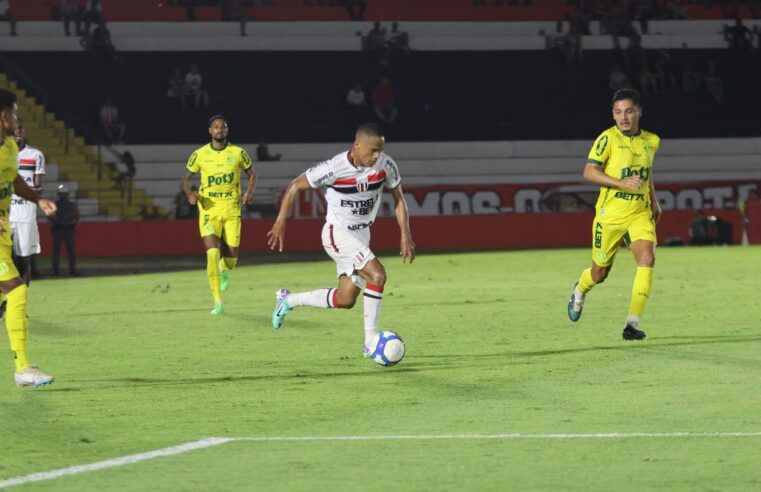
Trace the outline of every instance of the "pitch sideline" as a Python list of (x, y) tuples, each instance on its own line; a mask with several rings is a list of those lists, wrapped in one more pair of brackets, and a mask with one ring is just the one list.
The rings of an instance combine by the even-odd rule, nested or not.
[(687, 432), (674, 432), (670, 433), (604, 433), (572, 434), (471, 434), (360, 436), (281, 436), (239, 437), (211, 437), (178, 445), (83, 465), (79, 465), (0, 480), (0, 489), (36, 482), (50, 480), (62, 477), (127, 465), (221, 445), (232, 442), (296, 442), (319, 441), (368, 441), (391, 440), (480, 440), (488, 439), (503, 440), (528, 439), (617, 439), (640, 438), (720, 438), (743, 437), (761, 437), (761, 432), (707, 432), (703, 433)]

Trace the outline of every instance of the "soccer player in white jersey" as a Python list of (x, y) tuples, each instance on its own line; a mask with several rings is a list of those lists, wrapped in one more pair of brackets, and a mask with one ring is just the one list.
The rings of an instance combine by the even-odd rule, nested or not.
[[(31, 276), (30, 261), (31, 257), (41, 252), (39, 233), (37, 223), (37, 205), (14, 194), (11, 201), (10, 220), (13, 245), (14, 261), (24, 282), (29, 285)], [(42, 179), (45, 174), (45, 158), (43, 153), (38, 149), (26, 144), (25, 139), (25, 130), (20, 119), (19, 124), (15, 133), (15, 137), (19, 150), (18, 158), (19, 166), (18, 174), (23, 178), (27, 185), (39, 195), (42, 188)]]
[(375, 123), (365, 123), (358, 128), (352, 148), (311, 168), (291, 182), (284, 194), (278, 216), (268, 235), (268, 243), (272, 249), (283, 251), (287, 217), (299, 193), (312, 188), (325, 188), (327, 207), (326, 223), (322, 232), (322, 241), (324, 249), (337, 265), (338, 287), (297, 293), (282, 289), (276, 293), (276, 304), (272, 317), (273, 328), (280, 328), (286, 315), (296, 307), (307, 306), (352, 309), (360, 292), (364, 287), (364, 352), (367, 356), (369, 344), (378, 331), (378, 323), (384, 287), (387, 279), (385, 269), (370, 249), (370, 228), (380, 207), (383, 188), (388, 188), (394, 200), (396, 218), (401, 231), (400, 254), (404, 263), (409, 259), (411, 264), (415, 257), (415, 246), (411, 236), (408, 209), (402, 191), (400, 174), (396, 162), (383, 152), (385, 141), (382, 130)]

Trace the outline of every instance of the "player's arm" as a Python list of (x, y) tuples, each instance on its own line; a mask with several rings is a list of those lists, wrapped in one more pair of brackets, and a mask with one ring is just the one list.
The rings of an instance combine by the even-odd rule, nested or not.
[(584, 179), (592, 183), (602, 186), (607, 186), (615, 188), (636, 190), (642, 186), (642, 180), (637, 176), (632, 176), (622, 179), (618, 179), (608, 175), (603, 171), (600, 163), (587, 161), (583, 174)]
[(282, 198), (279, 212), (271, 230), (267, 233), (268, 239), (268, 244), (272, 250), (277, 249), (282, 253), (284, 245), (284, 237), (287, 219), (294, 204), (300, 192), (311, 189), (311, 187), (305, 173), (292, 181), (287, 188)]
[(17, 174), (13, 182), (14, 192), (18, 196), (38, 205), (46, 215), (50, 216), (54, 215), (57, 209), (55, 202), (38, 196), (26, 183), (22, 176)]
[(411, 236), (411, 232), (409, 222), (409, 215), (408, 208), (402, 190), (402, 186), (399, 185), (389, 191), (394, 199), (395, 209), (395, 213), (401, 233), (400, 253), (405, 264), (408, 257), (411, 263), (415, 260), (415, 244)]
[(653, 179), (652, 170), (651, 168), (650, 179), (650, 200), (652, 211), (653, 220), (657, 224), (660, 219), (662, 215), (662, 210), (657, 198)]
[(192, 188), (191, 182), (190, 180), (194, 173), (186, 172), (182, 180), (182, 187), (183, 191), (187, 197), (188, 201), (191, 205), (195, 205), (198, 200), (198, 192)]
[(244, 204), (250, 204), (252, 201), (257, 181), (257, 176), (252, 166), (245, 170), (248, 177), (248, 181), (247, 188), (242, 198)]

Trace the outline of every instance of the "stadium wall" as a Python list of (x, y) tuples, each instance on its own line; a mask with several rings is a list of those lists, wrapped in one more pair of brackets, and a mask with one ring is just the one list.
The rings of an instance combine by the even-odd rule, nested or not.
[[(585, 247), (590, 245), (593, 213), (551, 213), (547, 214), (519, 214), (430, 217), (411, 217), (411, 226), (419, 254), (426, 251)], [(77, 232), (77, 253), (79, 257), (112, 257), (190, 255), (204, 253), (197, 222), (192, 220), (180, 221), (91, 222), (79, 224)], [(322, 250), (320, 234), (324, 221), (319, 219), (290, 221), (285, 240), (286, 252), (313, 252)], [(270, 219), (248, 219), (242, 223), (241, 249), (243, 253), (267, 253), (266, 235), (274, 221)], [(687, 238), (689, 224), (693, 217), (692, 211), (672, 211), (664, 215), (658, 227), (658, 241), (663, 245), (669, 237)], [(399, 246), (399, 231), (394, 218), (383, 218), (374, 223), (372, 246), (376, 251), (394, 251)], [(740, 243), (742, 236), (741, 215), (735, 210), (717, 210), (711, 213), (733, 225), (733, 243)], [(40, 224), (43, 257), (50, 255), (52, 241), (48, 224)], [(761, 244), (761, 233), (754, 231), (754, 236)], [(761, 211), (755, 210), (760, 218)]]

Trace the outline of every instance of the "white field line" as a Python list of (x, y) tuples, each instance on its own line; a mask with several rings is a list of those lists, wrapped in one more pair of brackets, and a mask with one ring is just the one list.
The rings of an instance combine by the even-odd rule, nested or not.
[(550, 440), (573, 439), (618, 439), (641, 438), (721, 438), (744, 437), (761, 437), (761, 432), (707, 432), (703, 433), (687, 432), (673, 432), (669, 433), (599, 433), (577, 434), (471, 434), (429, 435), (331, 436), (274, 436), (221, 438), (213, 437), (147, 452), (81, 465), (0, 480), (0, 489), (29, 483), (49, 480), (67, 476), (137, 463), (162, 457), (180, 454), (233, 442), (283, 442), (350, 441), (451, 440), (489, 440), (543, 439)]

